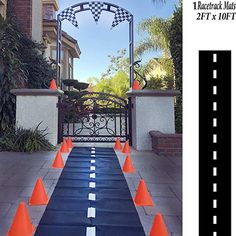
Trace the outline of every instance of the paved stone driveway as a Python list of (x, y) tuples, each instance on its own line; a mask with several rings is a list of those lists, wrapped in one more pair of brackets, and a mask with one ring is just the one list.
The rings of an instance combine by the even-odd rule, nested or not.
[[(182, 217), (181, 190), (181, 158), (178, 157), (174, 158), (160, 157), (151, 152), (139, 152), (132, 150), (132, 158), (137, 171), (136, 175), (125, 175), (131, 192), (134, 197), (140, 178), (143, 178), (146, 182), (153, 199), (155, 203), (155, 207), (137, 207), (138, 212), (145, 231), (148, 235), (154, 216), (157, 212), (161, 212), (163, 215), (168, 228), (172, 236), (181, 236), (181, 221)], [(50, 198), (61, 172), (61, 170), (51, 169), (50, 167), (55, 156), (55, 152), (48, 152), (29, 154), (0, 152), (0, 236), (5, 236), (10, 226), (16, 210), (20, 201), (27, 202), (31, 194), (37, 178), (41, 177)], [(35, 227), (39, 223), (46, 206), (32, 206), (28, 208), (31, 219)], [(126, 156), (117, 151), (118, 157), (122, 166)], [(63, 154), (65, 162), (68, 156)]]

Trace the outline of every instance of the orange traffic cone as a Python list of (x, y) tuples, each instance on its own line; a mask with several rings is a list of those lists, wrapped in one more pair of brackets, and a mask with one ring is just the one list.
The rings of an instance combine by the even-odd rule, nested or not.
[(122, 150), (122, 146), (119, 138), (117, 138), (115, 143), (114, 148), (116, 150)]
[(157, 213), (157, 214), (154, 219), (153, 223), (149, 236), (169, 236), (169, 233), (168, 232), (162, 216), (160, 213)]
[(125, 162), (124, 163), (123, 168), (122, 168), (125, 173), (135, 173), (136, 169), (135, 171), (135, 167), (134, 167), (130, 156), (128, 155), (126, 158)]
[(128, 140), (125, 142), (125, 143), (124, 147), (122, 151), (122, 153), (130, 153), (130, 148)]
[(38, 178), (38, 179), (35, 186), (30, 199), (29, 201), (29, 205), (47, 205), (48, 201), (48, 197), (44, 187), (43, 182), (41, 178)]
[(145, 183), (143, 179), (141, 179), (137, 190), (136, 195), (134, 199), (135, 204), (138, 206), (154, 206), (154, 204), (149, 193)]
[(52, 168), (64, 168), (64, 162), (61, 155), (60, 151), (58, 151), (54, 160), (53, 165), (52, 163)]
[(61, 147), (60, 150), (61, 153), (68, 153), (69, 152), (69, 148), (68, 148), (66, 140), (64, 139)]
[(132, 89), (135, 90), (140, 90), (141, 88), (139, 83), (136, 79), (135, 81), (134, 79)]
[(57, 90), (58, 89), (56, 83), (55, 79), (52, 79), (50, 83), (50, 85), (49, 89), (52, 90)]
[(68, 148), (73, 148), (73, 143), (71, 137), (68, 137), (67, 141), (66, 139), (67, 143)]
[(11, 226), (6, 236), (31, 236), (34, 234), (35, 230), (35, 228), (31, 222), (30, 219), (28, 211), (24, 202), (21, 202), (19, 205), (14, 218)]

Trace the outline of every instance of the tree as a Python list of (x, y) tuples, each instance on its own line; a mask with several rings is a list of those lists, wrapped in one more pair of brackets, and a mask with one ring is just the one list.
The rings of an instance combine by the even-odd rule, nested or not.
[(101, 80), (97, 80), (95, 85), (93, 89), (94, 89), (95, 92), (99, 92), (110, 93), (119, 97), (126, 98), (127, 98), (126, 93), (129, 89), (129, 78), (127, 74), (123, 71), (118, 71), (117, 73), (109, 78), (102, 78)]
[[(146, 52), (153, 51), (158, 51), (162, 52), (162, 56), (159, 58), (154, 58), (147, 63), (144, 67), (144, 73), (149, 80), (148, 82), (149, 84), (147, 88), (156, 89), (162, 89), (173, 88), (172, 86), (174, 83), (174, 78), (173, 63), (170, 52), (170, 45), (169, 32), (171, 25), (171, 18), (165, 20), (157, 17), (153, 17), (142, 21), (139, 25), (139, 32), (145, 32), (149, 35), (140, 43), (138, 45), (135, 49), (135, 55), (141, 55)], [(154, 75), (153, 73), (157, 68), (161, 68), (162, 71), (165, 71), (165, 75), (157, 74)]]
[(102, 74), (101, 79), (94, 77), (88, 79), (87, 81), (93, 85), (93, 91), (98, 92), (110, 93), (117, 96), (125, 98), (127, 98), (126, 93), (129, 89), (129, 60), (126, 56), (126, 50), (124, 49), (120, 49), (122, 50), (118, 50), (116, 55), (108, 55), (109, 59), (110, 59), (110, 63), (105, 73)]
[(34, 88), (47, 88), (53, 76), (54, 71), (52, 69), (48, 61), (43, 57), (41, 49), (42, 49), (41, 45), (34, 42), (23, 34), (15, 18), (11, 13), (10, 3), (8, 7), (7, 17), (5, 21), (0, 15), (0, 89), (0, 134), (10, 126), (14, 124), (15, 118), (15, 96), (9, 92), (12, 89), (25, 87)]
[(106, 72), (102, 74), (102, 78), (106, 78), (112, 76), (119, 71), (123, 71), (127, 74), (129, 74), (129, 60), (126, 56), (126, 49), (122, 49), (117, 51), (117, 55), (108, 55), (109, 60), (110, 58), (110, 63), (108, 67)]
[[(154, 17), (146, 20), (141, 23), (139, 27), (140, 30), (148, 33), (148, 37), (143, 41), (139, 44), (136, 50), (137, 55), (141, 55), (145, 52), (150, 51), (160, 50), (163, 52), (162, 59), (169, 58), (172, 60), (172, 67), (174, 70), (175, 88), (181, 92), (181, 95), (176, 98), (176, 106), (175, 110), (176, 114), (176, 132), (182, 132), (182, 1), (180, 0), (179, 5), (176, 9), (172, 17), (166, 20), (160, 19)], [(158, 80), (154, 83), (155, 78), (151, 78), (152, 79), (151, 83), (152, 83), (151, 87), (155, 86), (160, 87), (160, 78), (156, 78)], [(159, 2), (158, 0), (154, 0), (155, 3)]]
[(180, 3), (180, 6), (176, 8), (175, 12), (174, 12), (170, 29), (170, 49), (173, 61), (175, 74), (175, 83), (176, 89), (180, 91), (181, 92), (180, 96), (177, 97), (176, 102), (176, 110), (175, 108), (176, 116), (176, 131), (180, 133), (182, 132), (182, 6)]
[(50, 83), (51, 79), (55, 77), (55, 69), (53, 69), (51, 65), (50, 67), (50, 62), (42, 55), (43, 47), (41, 44), (35, 42), (28, 38), (24, 36), (23, 35), (20, 39), (20, 48), (21, 54), (20, 52), (21, 61), (22, 61), (24, 65), (24, 69), (27, 73), (27, 87), (32, 88), (39, 88), (37, 89), (44, 88), (48, 88)]
[(4, 20), (0, 14), (0, 82), (1, 80), (0, 87), (0, 134), (11, 124), (13, 124), (15, 117), (15, 96), (10, 93), (10, 90), (24, 85), (27, 80), (27, 76), (26, 72), (22, 69), (24, 66), (19, 55), (20, 45), (19, 41), (21, 36), (20, 32), (16, 31), (12, 25), (11, 19)]
[(174, 73), (173, 62), (171, 58), (152, 58), (152, 59), (142, 66), (142, 70), (146, 77), (146, 78), (153, 77), (155, 72), (156, 74), (157, 72), (156, 76), (161, 76), (164, 72), (165, 77), (166, 75), (173, 78), (171, 79), (174, 80)]
[(168, 76), (161, 76), (151, 77), (148, 82), (147, 89), (167, 89), (169, 90), (174, 89), (174, 84), (173, 77), (166, 75)]
[(170, 58), (169, 30), (171, 25), (171, 19), (169, 19), (165, 20), (160, 18), (154, 17), (142, 21), (139, 25), (139, 29), (138, 27), (140, 33), (147, 32), (148, 36), (140, 43), (138, 45), (135, 49), (135, 54), (137, 55), (141, 55), (145, 52), (155, 51), (160, 50), (163, 52), (163, 57), (168, 58)]

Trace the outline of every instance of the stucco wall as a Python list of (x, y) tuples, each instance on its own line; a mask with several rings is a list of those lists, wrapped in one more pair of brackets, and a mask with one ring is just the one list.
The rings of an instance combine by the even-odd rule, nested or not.
[(132, 106), (132, 145), (135, 149), (140, 150), (152, 150), (152, 142), (149, 133), (152, 130), (157, 130), (164, 133), (175, 134), (175, 122), (174, 101), (174, 97), (180, 93), (178, 91), (168, 90), (132, 90), (126, 93), (131, 98)]
[(150, 130), (158, 130), (164, 133), (175, 133), (174, 110), (174, 101), (173, 97), (137, 97), (133, 99), (134, 104), (134, 108), (135, 118), (133, 130), (135, 136), (135, 145), (137, 150), (152, 150), (151, 139), (149, 134)]
[(55, 106), (58, 102), (58, 96), (17, 96), (16, 109), (16, 124), (19, 126), (30, 129), (31, 128), (35, 128), (41, 121), (40, 129), (48, 128), (47, 131), (48, 133), (47, 138), (53, 145), (57, 145), (58, 125), (58, 108)]

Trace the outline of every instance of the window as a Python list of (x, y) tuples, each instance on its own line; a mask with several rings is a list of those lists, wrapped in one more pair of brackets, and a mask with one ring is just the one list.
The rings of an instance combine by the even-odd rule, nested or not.
[[(61, 73), (61, 78), (62, 80), (66, 79), (64, 72), (65, 74), (65, 68), (64, 70), (65, 64), (64, 55), (64, 51), (62, 48), (61, 52), (61, 56), (60, 54), (61, 58), (61, 70), (59, 71), (61, 71), (60, 75)], [(51, 53), (50, 57), (54, 60), (56, 60), (56, 47), (51, 47)]]
[(56, 13), (53, 5), (45, 5), (44, 3), (43, 8), (43, 19), (47, 20), (51, 20), (56, 19)]
[[(54, 46), (51, 50), (51, 58), (54, 60), (56, 60), (56, 49)], [(65, 51), (61, 50), (61, 61), (65, 60), (64, 59), (64, 52)]]

